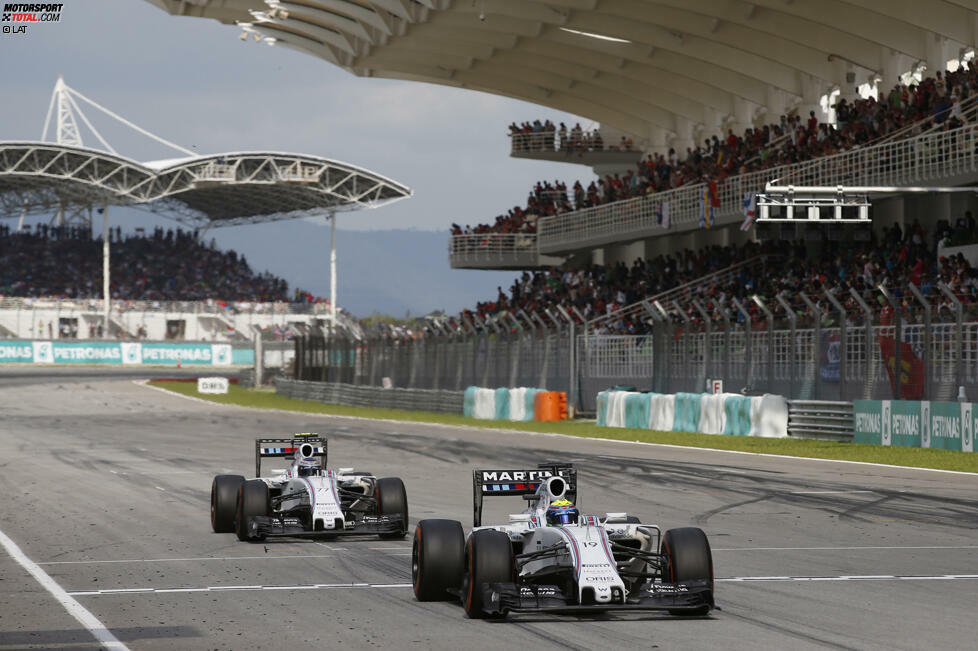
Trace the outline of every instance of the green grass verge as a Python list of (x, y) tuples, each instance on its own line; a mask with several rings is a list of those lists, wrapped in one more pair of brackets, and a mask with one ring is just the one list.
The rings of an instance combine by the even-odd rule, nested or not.
[(150, 382), (155, 386), (178, 393), (221, 403), (248, 407), (277, 409), (298, 412), (385, 419), (537, 432), (553, 432), (577, 436), (644, 442), (802, 457), (867, 462), (978, 473), (978, 453), (899, 447), (890, 447), (826, 441), (740, 437), (632, 429), (599, 427), (592, 421), (577, 421), (553, 423), (489, 421), (467, 418), (463, 416), (427, 412), (340, 406), (283, 397), (270, 390), (245, 389), (232, 384), (227, 395), (203, 395), (197, 393), (195, 384), (190, 382)]

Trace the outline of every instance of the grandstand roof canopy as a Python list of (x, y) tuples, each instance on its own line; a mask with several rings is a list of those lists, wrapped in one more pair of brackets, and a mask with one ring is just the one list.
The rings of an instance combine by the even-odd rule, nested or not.
[(51, 212), (63, 206), (93, 206), (136, 205), (190, 224), (218, 226), (269, 221), (294, 217), (309, 211), (346, 211), (383, 204), (412, 195), (410, 189), (374, 173), (347, 164), (313, 156), (267, 152), (230, 153), (145, 164), (94, 149), (40, 142), (0, 142), (0, 218)]
[[(128, 205), (137, 206), (195, 226), (218, 226), (271, 221), (302, 216), (311, 212), (340, 212), (375, 207), (411, 196), (412, 190), (376, 173), (346, 163), (310, 155), (273, 152), (233, 152), (201, 156), (147, 132), (93, 102), (57, 80), (41, 141), (0, 141), (0, 218), (104, 206)], [(81, 112), (75, 98), (86, 101), (144, 134), (186, 154), (183, 158), (142, 163), (116, 153)], [(109, 152), (84, 146), (75, 118), (76, 113)], [(57, 115), (57, 142), (43, 142), (53, 112)]]
[(701, 127), (712, 129), (725, 121), (749, 123), (752, 112), (818, 105), (818, 97), (835, 86), (849, 88), (879, 76), (889, 88), (897, 75), (925, 63), (933, 69), (978, 43), (978, 0), (554, 0), (147, 0), (172, 14), (205, 17), (236, 24), (271, 43), (305, 51), (361, 76), (425, 81), (506, 95), (581, 115), (629, 132), (647, 143)]

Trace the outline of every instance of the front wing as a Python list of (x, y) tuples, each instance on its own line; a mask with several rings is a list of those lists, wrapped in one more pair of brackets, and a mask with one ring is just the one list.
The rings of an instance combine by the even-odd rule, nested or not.
[(369, 515), (352, 522), (352, 525), (341, 529), (329, 529), (314, 531), (306, 528), (298, 518), (285, 517), (256, 516), (249, 519), (248, 534), (249, 539), (276, 538), (305, 538), (330, 537), (352, 535), (371, 535), (397, 533), (405, 530), (406, 526), (401, 515), (381, 516), (373, 516)]
[(614, 611), (669, 611), (673, 613), (687, 611), (691, 612), (701, 610), (705, 605), (711, 609), (715, 606), (711, 581), (697, 580), (680, 583), (645, 583), (640, 590), (632, 591), (624, 602), (579, 604), (570, 601), (560, 588), (554, 585), (519, 585), (511, 583), (483, 584), (483, 603), (488, 614), (525, 613), (561, 613), (566, 614)]

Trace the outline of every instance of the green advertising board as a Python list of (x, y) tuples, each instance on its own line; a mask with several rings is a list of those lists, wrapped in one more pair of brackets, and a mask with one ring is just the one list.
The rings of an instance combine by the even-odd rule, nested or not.
[(975, 403), (942, 402), (922, 401), (858, 400), (854, 402), (854, 443), (930, 448), (972, 452), (974, 448), (974, 434), (978, 428), (978, 411), (974, 407)]
[(159, 342), (50, 341), (28, 341), (8, 340), (0, 343), (0, 363), (67, 364), (160, 365), (194, 365), (227, 366), (234, 364), (254, 364), (254, 349), (235, 351), (229, 343)]

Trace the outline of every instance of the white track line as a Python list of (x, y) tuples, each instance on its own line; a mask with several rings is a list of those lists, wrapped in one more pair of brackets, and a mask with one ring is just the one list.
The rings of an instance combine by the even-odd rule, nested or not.
[(96, 617), (69, 594), (40, 567), (26, 556), (16, 543), (0, 530), (0, 542), (6, 550), (8, 554), (32, 576), (80, 623), (105, 647), (109, 649), (121, 649), (128, 650), (128, 647), (115, 637)]
[(461, 425), (452, 425), (419, 421), (405, 421), (390, 419), (361, 417), (308, 412), (300, 412), (283, 409), (259, 408), (227, 403), (221, 403), (186, 395), (148, 384), (149, 380), (132, 380), (135, 384), (184, 399), (220, 407), (235, 408), (267, 413), (287, 414), (330, 419), (381, 422), (402, 425), (423, 425), (427, 427), (447, 429), (463, 429), (471, 431), (498, 433), (522, 436), (534, 436), (552, 438), (563, 438), (581, 441), (591, 441), (668, 448), (682, 450), (697, 450), (769, 458), (828, 463), (836, 463), (913, 471), (923, 471), (977, 477), (978, 473), (868, 462), (793, 456), (678, 445), (574, 435), (551, 432), (541, 432)]
[(178, 592), (189, 593), (251, 591), (293, 590), (346, 589), (368, 589), (407, 588), (412, 587), (412, 583), (380, 583), (376, 584), (362, 583), (338, 583), (332, 584), (265, 585), (247, 586), (218, 586), (171, 588), (156, 589), (152, 588), (120, 589), (108, 589), (89, 591), (75, 591), (67, 594), (78, 596), (94, 596), (174, 593)]
[(909, 581), (932, 580), (978, 580), (978, 574), (957, 574), (955, 575), (936, 575), (930, 576), (908, 575), (854, 575), (832, 576), (770, 576), (717, 578), (715, 582), (831, 582), (854, 581)]
[(711, 548), (715, 552), (766, 551), (847, 551), (870, 550), (971, 550), (978, 549), (978, 545), (961, 545), (959, 546), (833, 546), (811, 547), (763, 547), (741, 548)]
[[(67, 594), (77, 596), (94, 596), (164, 594), (173, 593), (203, 593), (249, 591), (313, 590), (326, 589), (375, 589), (408, 588), (412, 587), (412, 583), (344, 583), (338, 584), (257, 585), (245, 586), (222, 586), (167, 588), (158, 589), (148, 588), (118, 589), (107, 589), (88, 591), (76, 591)], [(955, 574), (949, 575), (918, 576), (914, 575), (853, 575), (831, 576), (757, 576), (718, 578), (714, 580), (718, 583), (800, 582), (908, 581), (939, 580), (978, 580), (978, 574)]]
[(159, 558), (155, 559), (124, 559), (102, 560), (60, 561), (39, 562), (38, 565), (77, 565), (100, 564), (142, 563), (177, 562), (206, 561), (228, 561), (251, 560), (286, 559), (332, 558), (336, 555), (311, 555), (271, 555), (238, 557), (234, 556), (216, 557)]

